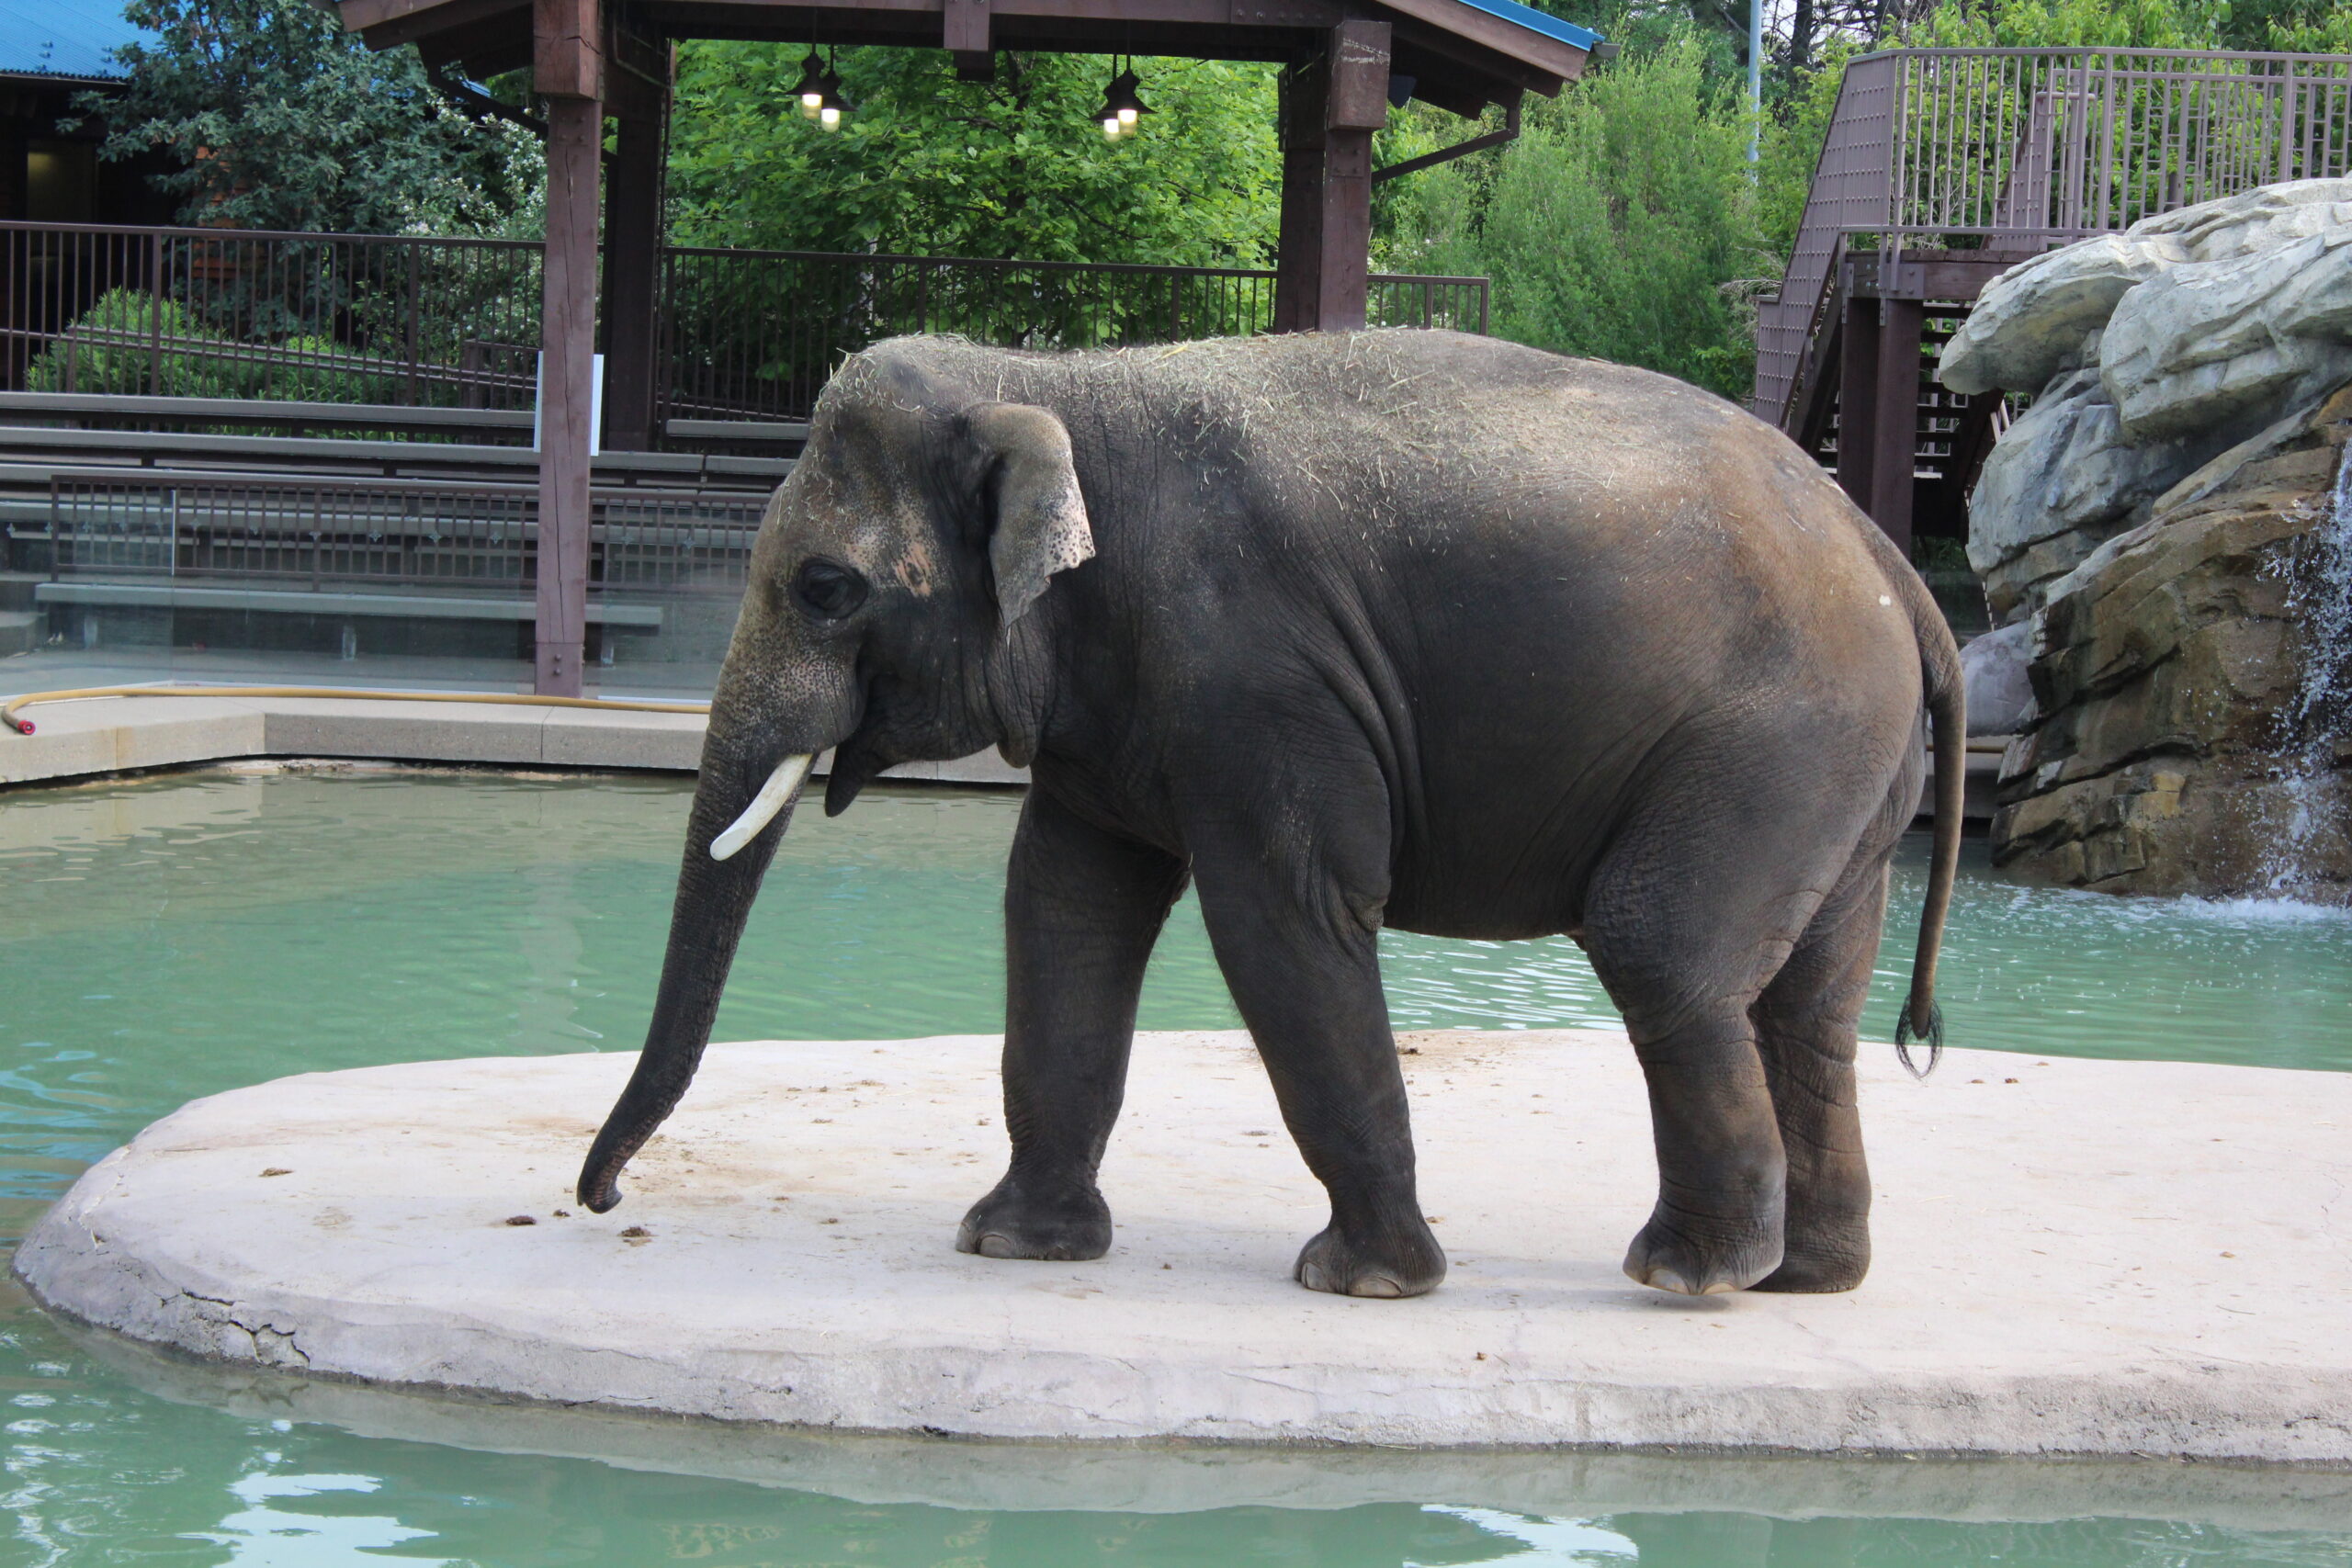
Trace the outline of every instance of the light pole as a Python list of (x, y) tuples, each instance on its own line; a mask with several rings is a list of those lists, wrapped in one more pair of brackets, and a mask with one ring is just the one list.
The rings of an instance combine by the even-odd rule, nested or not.
[(1760, 160), (1761, 61), (1764, 29), (1764, 0), (1750, 0), (1748, 51), (1748, 96), (1751, 112), (1751, 138), (1747, 157), (1752, 165)]

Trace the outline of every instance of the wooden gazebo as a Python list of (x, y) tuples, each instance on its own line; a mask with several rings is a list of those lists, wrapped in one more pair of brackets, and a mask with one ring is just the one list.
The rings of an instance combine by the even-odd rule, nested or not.
[(726, 39), (947, 49), (964, 76), (986, 80), (998, 51), (1147, 54), (1282, 63), (1283, 166), (1275, 304), (1277, 329), (1345, 331), (1364, 323), (1373, 133), (1408, 95), (1468, 118), (1499, 104), (1514, 113), (1525, 91), (1555, 95), (1600, 43), (1596, 35), (1510, 0), (340, 0), (343, 22), (376, 48), (415, 42), (432, 65), (453, 65), (473, 78), (529, 66), (548, 110), (536, 681), (541, 693), (575, 695), (581, 689), (586, 608), (600, 189), (605, 118), (616, 121), (604, 267), (606, 370), (605, 445), (627, 450), (651, 445), (656, 263), (660, 246), (662, 163), (675, 39)]

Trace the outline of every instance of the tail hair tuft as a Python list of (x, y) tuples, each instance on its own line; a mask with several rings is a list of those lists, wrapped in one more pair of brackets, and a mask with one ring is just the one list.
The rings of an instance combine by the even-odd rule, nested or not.
[[(1898, 1059), (1915, 1079), (1924, 1080), (1937, 1068), (1943, 1049), (1944, 1025), (1940, 1008), (1931, 1003), (1928, 1008), (1924, 1027), (1915, 1027), (1913, 1008), (1906, 1004), (1897, 1020), (1894, 1040)], [(1923, 1040), (1928, 1047), (1927, 1065), (1923, 1069), (1914, 1061), (1910, 1047), (1915, 1038)]]

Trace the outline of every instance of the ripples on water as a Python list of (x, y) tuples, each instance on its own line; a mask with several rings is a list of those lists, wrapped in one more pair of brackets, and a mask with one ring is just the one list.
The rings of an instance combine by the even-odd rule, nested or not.
[[(0, 1225), (9, 1240), (90, 1161), (188, 1098), (290, 1073), (425, 1057), (636, 1048), (659, 959), (689, 795), (673, 779), (525, 780), (363, 772), (327, 776), (213, 773), (0, 795)], [(357, 1437), (327, 1426), (275, 1424), (141, 1393), (13, 1297), (0, 1318), (0, 1393), (6, 1413), (6, 1523), (27, 1562), (630, 1564), (696, 1558), (718, 1563), (1190, 1562), (1234, 1555), (1306, 1563), (1635, 1562), (1711, 1568), (1785, 1563), (2248, 1564), (2352, 1562), (2352, 1538), (2115, 1519), (2005, 1526), (1895, 1519), (1794, 1522), (1706, 1511), (1540, 1520), (1444, 1503), (1311, 1511), (1258, 1508), (1138, 1517), (861, 1506), (818, 1495)], [(2352, 916), (2280, 903), (2134, 902), (2005, 887), (1971, 864), (1940, 974), (1954, 1043), (2030, 1052), (2352, 1068)], [(875, 790), (842, 819), (805, 814), (778, 854), (716, 1032), (720, 1039), (898, 1037), (1001, 1026), (1001, 868), (1018, 803), (1005, 795)], [(1390, 932), (1382, 960), (1398, 1027), (1615, 1025), (1615, 1013), (1571, 942), (1450, 943)], [(1156, 956), (1141, 1010), (1144, 1027), (1231, 1027), (1235, 1019), (1189, 897)], [(1899, 873), (1890, 939), (1865, 1032), (1883, 1038), (1906, 976), (1924, 846), (1910, 844)]]

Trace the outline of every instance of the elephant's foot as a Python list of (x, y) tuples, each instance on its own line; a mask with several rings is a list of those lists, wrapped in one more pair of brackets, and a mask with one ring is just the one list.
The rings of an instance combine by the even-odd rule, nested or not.
[(1695, 1296), (1722, 1294), (1751, 1287), (1772, 1274), (1783, 1262), (1783, 1238), (1778, 1217), (1744, 1224), (1690, 1223), (1660, 1209), (1634, 1239), (1624, 1260), (1623, 1272), (1635, 1281), (1668, 1292)]
[(1833, 1293), (1854, 1290), (1862, 1281), (1870, 1263), (1871, 1247), (1866, 1218), (1849, 1216), (1809, 1221), (1792, 1213), (1789, 1222), (1787, 1247), (1781, 1265), (1751, 1288), (1758, 1291), (1794, 1293)]
[(1294, 1266), (1294, 1279), (1311, 1291), (1373, 1298), (1403, 1298), (1432, 1292), (1446, 1275), (1447, 1260), (1434, 1235), (1416, 1213), (1405, 1224), (1386, 1228), (1377, 1239), (1366, 1242), (1343, 1235), (1336, 1226), (1328, 1227), (1306, 1245)]
[(1051, 1186), (1009, 1175), (972, 1208), (960, 1224), (956, 1239), (956, 1250), (995, 1258), (1065, 1261), (1102, 1258), (1110, 1247), (1114, 1229), (1109, 1208), (1092, 1183)]

